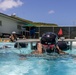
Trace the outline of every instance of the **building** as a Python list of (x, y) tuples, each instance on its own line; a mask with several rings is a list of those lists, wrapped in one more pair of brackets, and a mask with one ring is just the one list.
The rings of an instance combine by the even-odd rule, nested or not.
[(37, 22), (39, 23), (35, 22), (34, 22), (27, 20), (23, 19), (18, 17), (14, 14), (10, 16), (3, 13), (0, 13), (0, 33), (3, 34), (10, 34), (14, 31), (18, 34), (20, 34), (23, 30), (24, 32), (26, 28), (29, 32), (30, 27), (42, 27), (49, 26), (47, 27), (51, 26), (49, 27), (54, 26), (58, 26), (55, 24), (41, 23)]
[[(14, 31), (18, 34), (20, 31), (22, 26), (28, 25), (30, 23), (26, 22), (25, 21), (25, 20), (15, 17), (15, 15), (8, 16), (8, 15), (1, 13), (0, 14), (0, 33), (6, 33), (11, 34), (12, 31)], [(31, 22), (30, 20), (29, 22)]]

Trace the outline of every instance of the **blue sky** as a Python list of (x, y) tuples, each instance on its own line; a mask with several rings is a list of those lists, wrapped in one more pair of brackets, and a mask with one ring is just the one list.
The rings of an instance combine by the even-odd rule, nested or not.
[(23, 18), (27, 20), (29, 20), (35, 22), (39, 22), (50, 23), (54, 23), (59, 25), (60, 26), (75, 26), (76, 22), (76, 0), (0, 0), (0, 12), (4, 13), (8, 15), (10, 15), (14, 13), (16, 14), (16, 16)]

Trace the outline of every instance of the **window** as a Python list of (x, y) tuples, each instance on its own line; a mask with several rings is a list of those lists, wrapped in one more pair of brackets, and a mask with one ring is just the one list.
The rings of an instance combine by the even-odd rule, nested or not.
[(17, 29), (21, 29), (21, 26), (19, 25), (17, 25)]

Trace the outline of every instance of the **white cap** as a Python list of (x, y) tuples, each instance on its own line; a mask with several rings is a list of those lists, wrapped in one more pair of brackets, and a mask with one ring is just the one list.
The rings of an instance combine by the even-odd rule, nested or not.
[(13, 31), (12, 34), (15, 34), (17, 32)]

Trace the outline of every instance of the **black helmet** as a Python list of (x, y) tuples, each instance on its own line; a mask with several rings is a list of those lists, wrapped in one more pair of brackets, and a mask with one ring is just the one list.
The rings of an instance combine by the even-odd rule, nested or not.
[(58, 40), (58, 38), (56, 34), (52, 32), (47, 32), (43, 34), (41, 38), (41, 44), (49, 45), (54, 44), (56, 44)]

